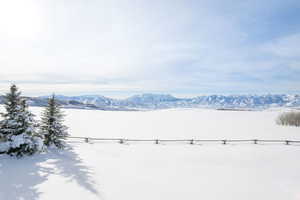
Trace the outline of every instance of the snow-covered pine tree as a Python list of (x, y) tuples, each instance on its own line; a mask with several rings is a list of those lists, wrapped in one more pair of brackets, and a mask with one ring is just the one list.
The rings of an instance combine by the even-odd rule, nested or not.
[(59, 105), (55, 97), (55, 95), (51, 95), (53, 96), (49, 98), (47, 107), (45, 109), (42, 115), (42, 119), (40, 129), (45, 138), (44, 142), (46, 146), (53, 146), (53, 145), (59, 148), (63, 148), (65, 145), (65, 140), (68, 135), (67, 128), (63, 123), (63, 119), (64, 115), (61, 110)]
[(34, 119), (34, 115), (29, 111), (27, 105), (26, 100), (21, 98), (21, 94), (15, 84), (10, 87), (10, 92), (6, 94), (5, 99), (4, 106), (5, 104), (6, 113), (1, 113), (4, 119), (0, 123), (0, 133), (2, 137), (3, 146), (7, 146), (6, 153), (13, 156), (21, 157), (25, 155), (31, 155), (37, 152), (42, 151), (43, 147), (43, 137), (36, 131), (37, 125)]
[(6, 113), (0, 113), (3, 118), (3, 119), (0, 123), (0, 135), (1, 141), (0, 148), (2, 153), (7, 153), (8, 149), (9, 149), (10, 143), (9, 138), (13, 135), (17, 134), (17, 131), (18, 125), (16, 121), (16, 118), (19, 112), (21, 101), (21, 96), (20, 98), (21, 93), (17, 91), (17, 87), (13, 84), (10, 89), (10, 93), (7, 93), (4, 97), (4, 104), (6, 111)]

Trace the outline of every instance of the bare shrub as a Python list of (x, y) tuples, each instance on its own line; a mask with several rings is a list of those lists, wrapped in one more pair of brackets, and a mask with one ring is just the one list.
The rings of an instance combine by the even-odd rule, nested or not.
[(300, 125), (300, 112), (287, 112), (280, 114), (276, 120), (276, 122), (278, 125), (291, 126), (295, 126), (299, 127)]

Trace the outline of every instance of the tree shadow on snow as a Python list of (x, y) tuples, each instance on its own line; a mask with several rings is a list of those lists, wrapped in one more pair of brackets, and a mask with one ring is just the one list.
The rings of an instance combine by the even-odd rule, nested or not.
[[(82, 160), (72, 147), (69, 146), (63, 150), (52, 149), (45, 153), (19, 159), (7, 156), (0, 156), (0, 200), (39, 200), (42, 193), (39, 189), (39, 185), (47, 181), (50, 175), (54, 174), (62, 177), (68, 182), (75, 181), (77, 184), (95, 195), (99, 196), (96, 188), (96, 184), (93, 179), (93, 173), (91, 169), (84, 164)], [(58, 185), (53, 187), (59, 187)]]
[[(90, 192), (94, 194), (98, 195), (97, 189), (96, 188), (96, 184), (93, 178), (93, 171), (83, 163), (82, 159), (79, 156), (70, 145), (65, 150), (61, 151), (56, 149), (51, 150), (51, 152), (54, 157), (52, 164), (57, 168), (58, 172), (58, 174), (64, 177), (70, 181), (74, 181), (79, 185)], [(56, 158), (61, 158), (59, 159), (55, 159)]]

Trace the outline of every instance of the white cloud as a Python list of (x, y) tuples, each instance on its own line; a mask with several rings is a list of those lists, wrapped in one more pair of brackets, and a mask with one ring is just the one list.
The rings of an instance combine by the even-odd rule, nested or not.
[(279, 38), (266, 44), (262, 47), (263, 50), (274, 55), (274, 56), (278, 56), (284, 58), (289, 58), (289, 59), (293, 58), (300, 59), (300, 50), (299, 46), (300, 42), (300, 34), (296, 33), (298, 34), (289, 35), (282, 37)]
[[(259, 44), (251, 38), (251, 34), (244, 24), (252, 20), (254, 24), (260, 21), (259, 16), (264, 14), (259, 1), (247, 1), (222, 3), (215, 1), (173, 1), (169, 0), (161, 1), (157, 0), (151, 1), (74, 1), (64, 0), (44, 1), (30, 0), (26, 5), (2, 2), (0, 10), (7, 10), (1, 13), (0, 24), (5, 24), (6, 30), (0, 28), (0, 79), (1, 83), (14, 82), (24, 84), (24, 89), (36, 92), (52, 85), (63, 93), (70, 91), (77, 92), (109, 90), (121, 90), (168, 91), (188, 92), (202, 89), (219, 91), (226, 85), (232, 90), (244, 88), (251, 88), (254, 79), (267, 79), (271, 77), (267, 71), (284, 62), (279, 57), (295, 55), (299, 56), (297, 48), (298, 37), (271, 41), (266, 44)], [(278, 11), (281, 7), (279, 3), (274, 4), (274, 10)], [(245, 75), (240, 78), (233, 73)], [(7, 12), (15, 9), (16, 12)], [(271, 3), (262, 2), (263, 5)], [(298, 62), (293, 61), (293, 65)]]

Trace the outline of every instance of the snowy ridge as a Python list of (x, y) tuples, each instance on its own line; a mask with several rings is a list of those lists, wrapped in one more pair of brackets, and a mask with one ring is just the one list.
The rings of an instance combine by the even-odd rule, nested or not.
[[(275, 94), (259, 95), (212, 95), (200, 96), (192, 98), (177, 98), (168, 94), (140, 94), (142, 95), (137, 95), (124, 99), (115, 99), (106, 97), (99, 95), (66, 96), (60, 95), (55, 96), (60, 100), (61, 105), (66, 108), (98, 109), (103, 110), (149, 110), (156, 109), (179, 108), (198, 108), (200, 107), (218, 109), (265, 109), (275, 107), (285, 107), (300, 108), (300, 95)], [(42, 97), (28, 97), (29, 104), (35, 106), (44, 106), (47, 102), (47, 95)], [(0, 98), (0, 104), (1, 102), (1, 96)]]
[(78, 101), (82, 103), (94, 105), (98, 107), (115, 108), (123, 108), (146, 109), (154, 109), (177, 108), (190, 108), (203, 107), (221, 109), (239, 109), (243, 108), (250, 109), (264, 109), (272, 107), (300, 107), (300, 95), (272, 95), (274, 94), (266, 95), (216, 95), (200, 96), (192, 98), (177, 98), (171, 95), (159, 94), (142, 94), (130, 97), (126, 99), (115, 99), (109, 98), (102, 96), (93, 95), (81, 96), (69, 97), (61, 96), (57, 97), (61, 100), (74, 100)]

